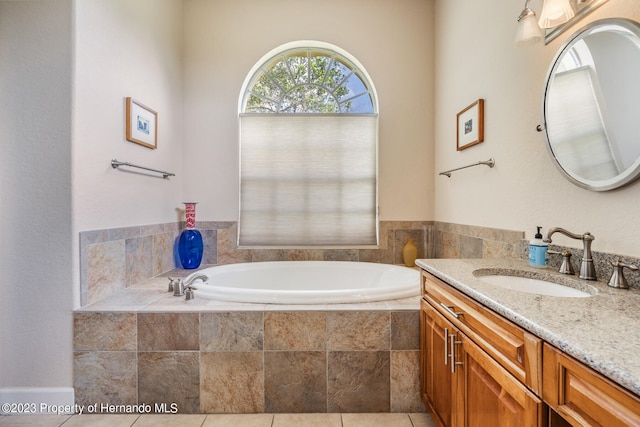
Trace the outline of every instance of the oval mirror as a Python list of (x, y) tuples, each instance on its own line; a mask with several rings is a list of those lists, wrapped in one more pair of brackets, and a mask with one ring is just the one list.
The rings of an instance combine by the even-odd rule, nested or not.
[(640, 173), (640, 25), (633, 21), (617, 18), (596, 21), (574, 33), (555, 56), (547, 76), (543, 104), (543, 126), (549, 151), (559, 169), (570, 181), (579, 186), (593, 191), (606, 191), (622, 186), (638, 178)]

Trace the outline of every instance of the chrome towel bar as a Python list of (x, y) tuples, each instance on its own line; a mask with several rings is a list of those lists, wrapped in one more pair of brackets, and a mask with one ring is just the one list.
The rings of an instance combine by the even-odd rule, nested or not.
[(488, 166), (492, 169), (494, 167), (495, 163), (494, 159), (490, 158), (489, 160), (485, 161), (480, 161), (476, 163), (464, 166), (450, 170), (439, 173), (439, 175), (444, 175), (448, 177), (451, 177), (451, 172), (452, 172), (467, 168), (480, 165), (484, 165)]
[(173, 176), (176, 174), (168, 172), (150, 168), (126, 162), (122, 162), (115, 160), (117, 159), (112, 159), (111, 164), (111, 166), (115, 169), (120, 168), (118, 167), (123, 166), (142, 169), (161, 174), (164, 179), (168, 179), (168, 177)]

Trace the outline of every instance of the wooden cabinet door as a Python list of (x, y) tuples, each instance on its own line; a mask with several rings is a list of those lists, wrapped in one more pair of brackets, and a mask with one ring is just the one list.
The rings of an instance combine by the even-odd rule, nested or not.
[(423, 271), (422, 278), (423, 282), (422, 295), (430, 304), (441, 312), (461, 332), (478, 344), (494, 359), (517, 379), (526, 385), (536, 394), (541, 394), (542, 356), (542, 340), (538, 338), (453, 288), (441, 280)]
[(461, 364), (456, 366), (457, 386), (465, 405), (457, 405), (456, 427), (485, 427), (489, 426), (512, 427), (541, 427), (546, 420), (546, 411), (543, 402), (465, 335), (460, 333), (458, 337), (460, 343), (455, 346), (456, 361)]
[(569, 356), (545, 343), (543, 356), (544, 360), (543, 375), (543, 398), (558, 414), (575, 426), (593, 426), (616, 427), (640, 426), (640, 399), (636, 396)]
[(426, 302), (422, 299), (421, 304), (420, 324), (421, 337), (421, 393), (423, 401), (428, 408), (435, 422), (438, 427), (448, 427), (453, 426), (453, 418), (454, 408), (453, 401), (455, 394), (453, 376), (450, 369), (450, 361), (448, 357), (447, 336), (455, 332), (453, 326)]

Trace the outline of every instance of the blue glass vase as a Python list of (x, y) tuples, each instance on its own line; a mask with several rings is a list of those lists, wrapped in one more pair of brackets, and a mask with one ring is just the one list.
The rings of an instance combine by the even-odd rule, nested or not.
[(201, 233), (195, 229), (195, 206), (198, 202), (185, 202), (186, 224), (186, 229), (182, 231), (179, 239), (178, 250), (180, 261), (184, 269), (194, 269), (200, 266), (203, 254), (203, 241)]
[(200, 266), (203, 254), (203, 241), (201, 233), (197, 230), (193, 229), (187, 229), (182, 231), (179, 239), (178, 250), (181, 263), (184, 269), (194, 269)]

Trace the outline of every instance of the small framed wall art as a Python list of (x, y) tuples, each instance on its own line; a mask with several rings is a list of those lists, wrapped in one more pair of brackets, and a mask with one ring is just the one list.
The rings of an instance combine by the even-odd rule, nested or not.
[(482, 142), (484, 139), (484, 99), (479, 99), (461, 111), (457, 115), (457, 151), (460, 151)]
[(158, 118), (157, 112), (135, 100), (130, 97), (126, 97), (126, 140), (145, 146), (152, 149), (157, 149), (157, 140)]

